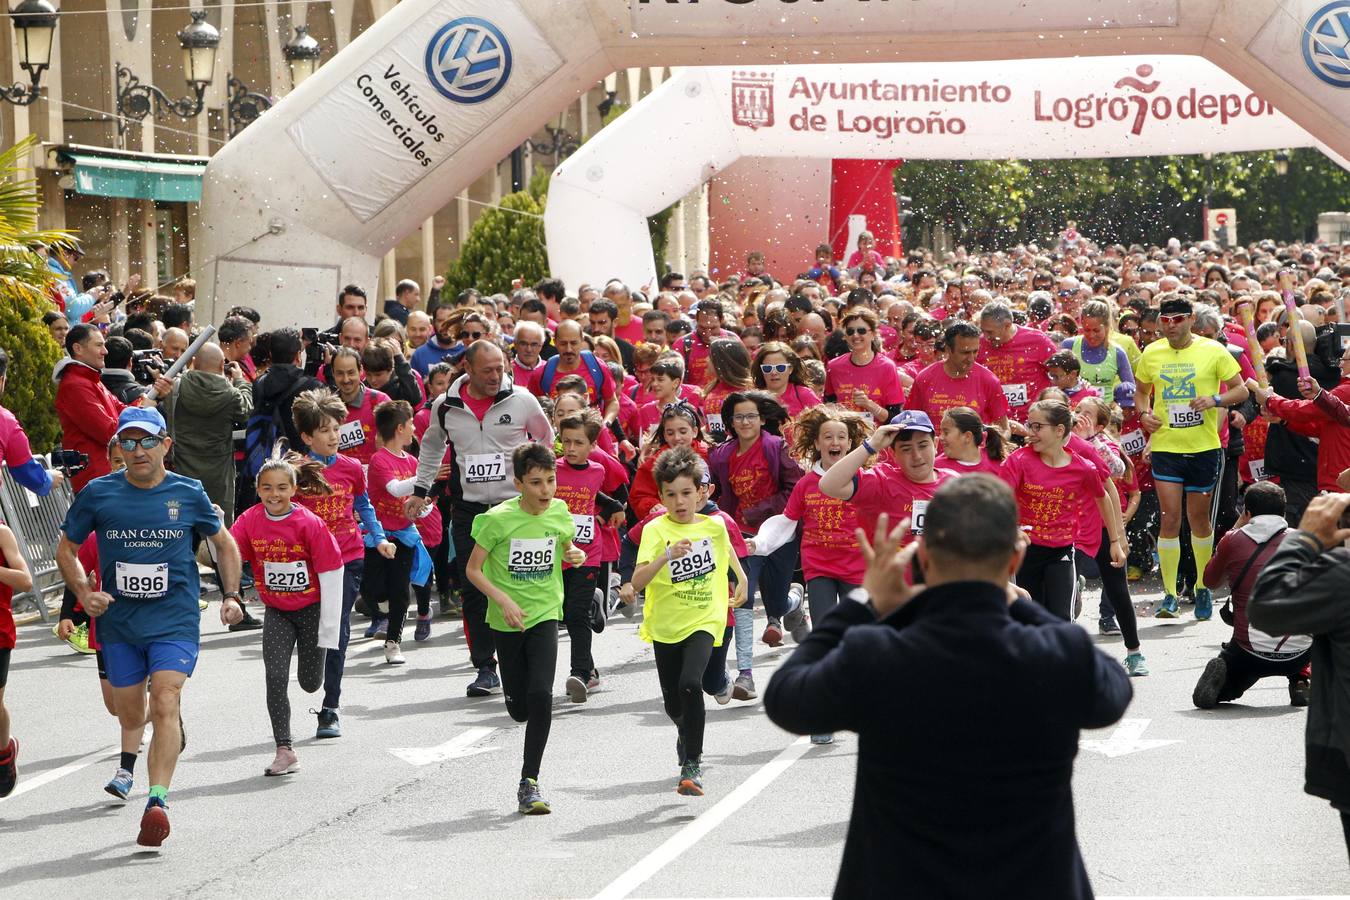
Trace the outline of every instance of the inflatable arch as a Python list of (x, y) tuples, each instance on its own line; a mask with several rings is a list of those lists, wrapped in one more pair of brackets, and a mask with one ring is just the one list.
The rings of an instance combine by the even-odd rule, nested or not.
[[(212, 320), (232, 303), (252, 302), (272, 321), (309, 323), (327, 318), (342, 283), (375, 284), (381, 256), (563, 106), (615, 69), (660, 62), (676, 66), (730, 66), (723, 73), (764, 71), (767, 65), (921, 62), (930, 103), (904, 107), (888, 98), (867, 101), (873, 142), (883, 126), (905, 147), (922, 120), (924, 145), (915, 155), (939, 155), (931, 146), (973, 144), (973, 132), (951, 134), (974, 85), (980, 104), (1012, 105), (1016, 60), (1053, 60), (1054, 99), (1067, 98), (1068, 111), (1042, 92), (1042, 113), (1091, 116), (1101, 128), (1060, 123), (1083, 154), (1096, 153), (1135, 126), (1117, 101), (1147, 89), (1115, 82), (1131, 77), (1173, 97), (1171, 117), (1151, 98), (1139, 136), (1213, 127), (1226, 113), (1219, 93), (1198, 122), (1175, 114), (1181, 80), (1163, 72), (1164, 54), (1203, 57), (1242, 83), (1233, 93), (1258, 95), (1260, 130), (1276, 120), (1270, 103), (1336, 156), (1350, 156), (1350, 0), (1037, 0), (1031, 3), (937, 0), (404, 0), (215, 156), (206, 171), (201, 211), (205, 257), (199, 293)], [(688, 137), (663, 128), (643, 138), (651, 154), (621, 172), (575, 158), (565, 166), (563, 208), (602, 210), (608, 218), (570, 219), (575, 230), (605, 226), (606, 273), (643, 282), (643, 272), (627, 270), (645, 253), (646, 228), (629, 227), (671, 185), (692, 186), (710, 174), (711, 160), (736, 158), (751, 144), (770, 144), (768, 127), (713, 122), (694, 153)], [(806, 130), (821, 156), (837, 156), (843, 134), (818, 133), (813, 115), (836, 117), (775, 82), (772, 91), (776, 129), (807, 106)], [(559, 270), (595, 278), (598, 243), (574, 245), (575, 264), (554, 251)], [(682, 76), (659, 95), (711, 85), (711, 73)], [(747, 123), (765, 115), (751, 97), (738, 115)], [(1001, 146), (985, 146), (995, 157), (1018, 155), (1006, 132)], [(646, 196), (631, 207), (612, 199), (625, 191)], [(1227, 139), (1222, 149), (1281, 146), (1281, 141), (1237, 145)], [(1124, 54), (1148, 54), (1149, 62), (1121, 59)], [(1139, 75), (1138, 65), (1154, 65), (1156, 74)], [(1187, 142), (1162, 152), (1200, 149)], [(1076, 155), (1068, 144), (1054, 155)]]

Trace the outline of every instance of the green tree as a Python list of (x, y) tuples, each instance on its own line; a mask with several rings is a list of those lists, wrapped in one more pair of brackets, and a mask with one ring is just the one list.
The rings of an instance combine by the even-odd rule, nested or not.
[(54, 446), (60, 430), (54, 407), (55, 386), (50, 375), (62, 353), (41, 320), (42, 313), (54, 307), (46, 294), (57, 278), (34, 248), (38, 243), (59, 249), (73, 247), (73, 239), (68, 232), (37, 230), (39, 203), (37, 186), (22, 161), (31, 150), (36, 142), (30, 138), (0, 153), (0, 343), (9, 359), (4, 403), (23, 425), (33, 446), (40, 452)]
[(473, 225), (457, 259), (448, 269), (443, 296), (452, 297), (471, 286), (485, 293), (510, 293), (512, 280), (519, 278), (531, 286), (548, 273), (543, 222), (543, 205), (527, 190), (504, 196), (499, 207), (486, 209)]

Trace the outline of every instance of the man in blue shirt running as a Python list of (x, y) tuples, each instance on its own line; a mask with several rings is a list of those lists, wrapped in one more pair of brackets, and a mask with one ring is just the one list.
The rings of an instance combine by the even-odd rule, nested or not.
[[(155, 728), (149, 751), (150, 794), (140, 827), (138, 844), (157, 848), (169, 834), (166, 799), (171, 778), (185, 741), (181, 728), (180, 698), (183, 685), (195, 667), (200, 641), (199, 580), (192, 532), (205, 536), (213, 544), (224, 594), (221, 617), (227, 625), (242, 615), (239, 593), (240, 558), (235, 543), (221, 523), (200, 482), (165, 471), (164, 460), (172, 445), (163, 417), (154, 409), (131, 407), (120, 413), (115, 437), (125, 455), (126, 470), (90, 481), (69, 509), (56, 558), (66, 584), (90, 615), (98, 618), (98, 634), (119, 720), (124, 730), (143, 726), (146, 715), (146, 680), (150, 683), (149, 717)], [(93, 533), (97, 538), (100, 590), (92, 590), (77, 559), (77, 549)]]

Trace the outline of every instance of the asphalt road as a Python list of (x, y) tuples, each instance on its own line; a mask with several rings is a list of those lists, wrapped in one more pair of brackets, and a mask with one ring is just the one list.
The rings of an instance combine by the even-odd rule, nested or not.
[[(21, 627), (6, 699), (22, 749), (19, 788), (0, 807), (0, 897), (420, 896), (425, 897), (824, 897), (832, 892), (852, 796), (856, 740), (847, 734), (826, 748), (808, 745), (769, 724), (757, 702), (709, 705), (704, 799), (675, 795), (674, 730), (662, 712), (650, 649), (636, 638), (635, 622), (616, 618), (595, 645), (605, 684), (582, 706), (562, 695), (563, 662), (541, 785), (555, 813), (523, 819), (514, 810), (523, 727), (509, 720), (500, 697), (467, 700), (463, 689), (472, 677), (458, 620), (437, 618), (430, 642), (405, 645), (406, 667), (387, 668), (375, 642), (355, 640), (345, 688), (342, 739), (314, 741), (313, 697), (291, 687), (300, 772), (278, 779), (261, 775), (273, 752), (265, 707), (259, 632), (227, 633), (213, 605), (203, 618), (203, 654), (184, 696), (188, 743), (169, 796), (173, 834), (160, 852), (139, 851), (134, 842), (147, 785), (143, 754), (131, 803), (118, 803), (101, 790), (116, 765), (117, 727), (99, 699), (93, 658), (74, 655), (40, 626)], [(1194, 682), (1229, 630), (1219, 621), (1196, 623), (1188, 616), (1172, 622), (1144, 619), (1141, 634), (1153, 675), (1135, 680), (1136, 696), (1124, 724), (1083, 736), (1102, 745), (1080, 752), (1074, 778), (1078, 835), (1098, 896), (1324, 896), (1350, 894), (1350, 868), (1335, 811), (1301, 792), (1304, 710), (1290, 708), (1284, 679), (1262, 681), (1237, 704), (1202, 713), (1189, 702)], [(791, 645), (774, 651), (758, 645), (756, 676), (762, 688)], [(1118, 639), (1099, 638), (1112, 655), (1124, 656)]]

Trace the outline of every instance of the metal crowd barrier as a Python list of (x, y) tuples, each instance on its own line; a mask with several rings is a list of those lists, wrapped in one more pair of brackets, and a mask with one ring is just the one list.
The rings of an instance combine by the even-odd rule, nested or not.
[(58, 571), (55, 556), (65, 516), (73, 500), (73, 494), (68, 480), (44, 497), (38, 497), (18, 484), (7, 468), (0, 466), (0, 508), (5, 522), (15, 534), (19, 549), (28, 566), (33, 579), (33, 589), (13, 597), (15, 608), (22, 602), (35, 607), (43, 622), (50, 621), (48, 599), (63, 594), (64, 583)]

